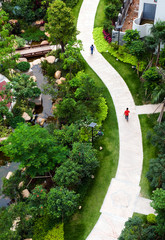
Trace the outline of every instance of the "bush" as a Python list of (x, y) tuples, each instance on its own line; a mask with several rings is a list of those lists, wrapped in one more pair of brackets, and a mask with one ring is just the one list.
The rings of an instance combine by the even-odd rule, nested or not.
[(22, 33), (21, 36), (23, 38), (28, 41), (32, 41), (39, 42), (42, 40), (47, 39), (47, 38), (44, 32), (39, 29), (36, 27), (30, 27), (24, 32), (26, 33)]
[(64, 236), (63, 223), (61, 224), (59, 224), (55, 226), (51, 231), (50, 229), (48, 233), (45, 237), (44, 240), (64, 240)]
[(111, 35), (107, 32), (104, 30), (103, 29), (104, 39), (106, 39), (106, 40), (109, 44), (112, 40)]
[(9, 125), (13, 128), (15, 129), (19, 123), (24, 123), (25, 122), (24, 118), (23, 118), (20, 116), (16, 116), (13, 118), (9, 119)]
[(45, 240), (45, 236), (47, 235), (48, 231), (52, 229), (54, 227), (54, 223), (51, 218), (50, 219), (47, 215), (43, 217), (37, 219), (34, 225), (34, 229), (33, 234), (34, 232), (33, 239), (34, 240)]
[(16, 36), (15, 37), (16, 48), (19, 48), (24, 46), (26, 42), (24, 41), (26, 40), (20, 37)]
[(153, 214), (148, 214), (147, 217), (147, 222), (150, 224), (156, 224), (156, 216)]
[(64, 3), (65, 1), (66, 6), (70, 8), (72, 8), (77, 4), (79, 0), (63, 0)]
[(28, 62), (21, 62), (17, 64), (16, 68), (22, 72), (24, 72), (28, 71), (30, 67), (30, 63)]

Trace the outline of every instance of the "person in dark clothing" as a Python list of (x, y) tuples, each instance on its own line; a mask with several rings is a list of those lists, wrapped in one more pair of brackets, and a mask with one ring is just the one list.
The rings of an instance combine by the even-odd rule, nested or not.
[(93, 44), (90, 46), (91, 54), (93, 54), (94, 49), (94, 45)]

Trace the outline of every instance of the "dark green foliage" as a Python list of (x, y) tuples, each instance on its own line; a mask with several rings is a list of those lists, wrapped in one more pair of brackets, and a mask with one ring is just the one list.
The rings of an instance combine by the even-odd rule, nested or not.
[(70, 152), (70, 157), (73, 161), (78, 163), (82, 168), (82, 173), (81, 173), (83, 177), (90, 177), (94, 172), (99, 165), (99, 162), (96, 157), (96, 150), (93, 149), (91, 144), (89, 144), (76, 142), (73, 144), (73, 148), (71, 154)]
[(116, 21), (119, 11), (117, 9), (115, 4), (111, 4), (110, 2), (110, 4), (106, 6), (104, 10), (106, 18), (109, 20), (112, 20), (113, 22)]
[(123, 229), (121, 234), (119, 238), (117, 239), (122, 240), (150, 240), (157, 239), (156, 228), (155, 226), (145, 224), (145, 222), (139, 217), (133, 216), (135, 217), (129, 218), (129, 219), (125, 224), (125, 228)]
[(64, 0), (62, 1), (66, 3), (66, 6), (70, 7), (71, 8), (72, 8), (77, 4), (79, 0)]
[(138, 31), (136, 30), (126, 30), (126, 34), (123, 36), (123, 40), (126, 41), (126, 45), (129, 46), (131, 43), (132, 42), (140, 39), (140, 36)]
[(30, 67), (30, 63), (28, 62), (21, 62), (17, 64), (16, 68), (22, 72), (24, 72), (28, 71)]
[(160, 56), (159, 63), (161, 66), (161, 67), (165, 68), (165, 46), (162, 50), (161, 48)]
[(46, 190), (44, 189), (43, 189), (42, 185), (37, 185), (32, 191), (32, 192), (29, 197), (28, 199), (29, 203), (29, 208), (31, 212), (32, 215), (36, 217), (41, 216), (43, 216), (45, 212), (45, 210), (47, 198)]
[(149, 169), (146, 176), (150, 182), (151, 187), (154, 189), (159, 188), (163, 188), (165, 191), (165, 155), (157, 155), (159, 156), (155, 159), (151, 159), (150, 162)]
[(60, 167), (56, 169), (55, 175), (53, 179), (54, 179), (55, 183), (59, 186), (63, 186), (65, 187), (72, 188), (80, 182), (80, 178), (82, 169), (82, 166), (77, 163), (74, 162), (68, 159), (68, 160), (63, 163)]
[(103, 29), (110, 34), (112, 34), (112, 29), (113, 31), (114, 27), (112, 24), (112, 21), (108, 20), (104, 20)]
[(15, 129), (19, 123), (24, 123), (25, 121), (25, 119), (20, 116), (14, 116), (16, 117), (9, 118), (8, 123), (11, 127)]
[(65, 160), (67, 153), (67, 149), (61, 145), (56, 143), (55, 139), (50, 135), (46, 129), (42, 128), (38, 125), (31, 126), (25, 124), (23, 125), (19, 125), (6, 141), (3, 142), (3, 146), (1, 149), (5, 154), (5, 155), (9, 156), (12, 161), (16, 162), (20, 162), (20, 167), (26, 167), (29, 175), (33, 177), (37, 175), (43, 175), (47, 172), (54, 169), (57, 163), (59, 164)]
[[(25, 187), (25, 181), (26, 179), (24, 174), (19, 170), (18, 170), (13, 173), (13, 174), (9, 179), (3, 178), (3, 181), (2, 192), (5, 196), (11, 198), (9, 199), (18, 200), (22, 199), (22, 195), (21, 193), (22, 191)], [(22, 187), (19, 187), (19, 183), (23, 181), (24, 183)]]
[(32, 41), (39, 42), (42, 40), (46, 39), (47, 38), (44, 32), (39, 29), (36, 27), (30, 27), (24, 31), (26, 32), (24, 33), (23, 34), (22, 32), (21, 37), (28, 41)]
[(153, 193), (151, 206), (154, 208), (157, 214), (156, 219), (157, 224), (156, 226), (156, 230), (158, 234), (158, 235), (162, 237), (162, 240), (165, 239), (165, 190), (157, 188)]
[(152, 144), (157, 147), (160, 154), (165, 154), (165, 140), (164, 142), (165, 136), (165, 122), (161, 122), (163, 123), (157, 124), (154, 128), (154, 134), (152, 134), (151, 141)]
[(58, 142), (68, 146), (69, 147), (71, 147), (73, 143), (79, 141), (79, 137), (80, 133), (79, 128), (77, 124), (73, 124), (72, 122), (72, 124), (68, 126), (69, 125), (63, 125), (61, 129), (60, 130), (58, 129), (54, 130), (54, 134), (53, 134), (56, 139)]
[(59, 220), (64, 219), (71, 216), (75, 211), (77, 209), (79, 196), (78, 194), (76, 195), (74, 191), (69, 191), (68, 189), (60, 187), (55, 187), (57, 188), (52, 188), (48, 194), (47, 209), (49, 217), (50, 215), (53, 219), (57, 219)]

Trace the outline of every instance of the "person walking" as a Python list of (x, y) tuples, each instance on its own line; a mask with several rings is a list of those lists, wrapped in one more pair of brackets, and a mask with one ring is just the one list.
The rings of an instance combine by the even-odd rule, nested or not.
[(125, 117), (125, 118), (128, 122), (129, 116), (129, 114), (130, 112), (128, 108), (127, 107), (124, 113)]
[(90, 47), (91, 53), (91, 55), (93, 55), (94, 47), (93, 43)]

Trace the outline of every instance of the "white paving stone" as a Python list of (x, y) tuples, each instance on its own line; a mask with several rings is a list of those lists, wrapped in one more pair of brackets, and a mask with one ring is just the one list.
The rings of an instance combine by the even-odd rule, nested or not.
[[(140, 106), (136, 106), (136, 110), (137, 114), (149, 114), (158, 113), (162, 110), (163, 104), (163, 103), (159, 104), (149, 104)], [(165, 107), (164, 110), (165, 112)]]
[[(119, 134), (119, 141), (120, 147), (118, 168), (115, 179), (112, 180), (101, 208), (101, 214), (95, 226), (86, 240), (116, 240), (119, 236), (124, 226), (124, 224), (132, 215), (135, 210), (141, 211), (144, 208), (151, 210), (148, 201), (144, 201), (138, 197), (140, 192), (140, 188), (139, 186), (142, 168), (143, 158), (142, 138), (140, 124), (138, 116), (138, 109), (135, 104), (131, 94), (125, 82), (118, 73), (102, 56), (96, 48), (92, 56), (90, 53), (90, 45), (94, 43), (92, 34), (95, 15), (99, 1), (100, 0), (84, 0), (80, 10), (77, 27), (80, 32), (78, 39), (82, 40), (84, 51), (81, 53), (90, 66), (102, 80), (108, 89), (114, 102), (118, 122)], [(124, 112), (127, 106), (130, 111), (130, 115), (129, 122), (126, 121), (124, 117)], [(142, 209), (139, 210), (139, 205)]]
[(142, 197), (138, 197), (137, 200), (134, 211), (138, 213), (144, 214), (147, 215), (152, 213), (155, 214), (155, 213), (154, 209), (150, 206), (151, 201), (152, 200), (148, 199)]

